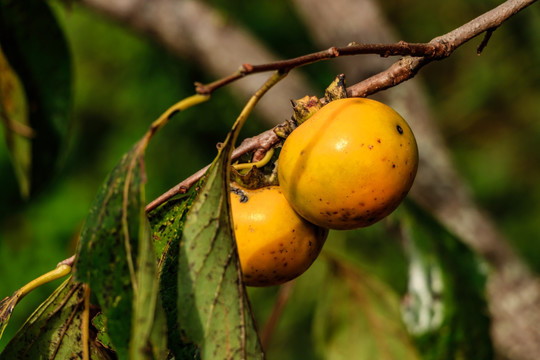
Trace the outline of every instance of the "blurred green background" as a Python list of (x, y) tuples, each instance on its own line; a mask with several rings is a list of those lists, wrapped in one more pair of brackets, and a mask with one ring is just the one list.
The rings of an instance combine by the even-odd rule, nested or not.
[[(51, 269), (60, 261), (74, 253), (76, 237), (99, 185), (118, 160), (145, 131), (150, 123), (172, 104), (193, 93), (194, 81), (208, 82), (215, 80), (195, 64), (182, 61), (151, 41), (74, 3), (68, 9), (56, 2), (52, 2), (69, 42), (73, 54), (74, 82), (73, 124), (64, 166), (54, 183), (44, 193), (28, 202), (19, 199), (17, 184), (5, 146), (0, 144), (0, 297), (8, 296), (25, 283)], [(494, 219), (516, 249), (536, 271), (540, 271), (540, 92), (540, 6), (533, 5), (496, 30), (480, 58), (475, 55), (478, 40), (464, 46), (448, 59), (429, 65), (419, 75), (425, 83), (429, 102), (460, 171), (469, 183), (475, 198)], [(223, 139), (246, 99), (237, 99), (225, 88), (215, 94), (210, 102), (175, 117), (150, 145), (146, 160), (148, 176), (147, 199), (152, 199), (211, 161), (216, 154), (215, 144)], [(283, 59), (319, 50), (313, 45), (290, 4), (268, 0), (255, 2), (215, 0), (211, 2), (231, 19), (250, 29)], [(451, 30), (495, 5), (497, 1), (447, 1), (442, 3), (425, 0), (410, 2), (393, 0), (383, 2), (384, 9), (404, 41), (423, 42)], [(406, 265), (396, 239), (385, 239), (381, 224), (371, 228), (352, 232), (333, 232), (327, 245), (338, 251), (346, 245), (358, 265), (379, 277), (400, 293), (406, 290)], [(59, 283), (54, 283), (39, 289), (25, 298), (16, 308), (0, 344), (1, 349), (29, 314)], [(309, 298), (305, 296), (293, 301), (280, 328), (309, 326)], [(257, 316), (264, 319), (269, 312), (276, 294), (276, 288), (252, 290), (252, 298)], [(322, 93), (332, 75), (323, 64), (304, 68)], [(268, 128), (257, 116), (251, 116), (241, 136), (252, 136)], [(304, 349), (309, 340), (306, 334), (297, 334), (295, 350)], [(276, 347), (285, 346), (286, 331), (273, 340)], [(298, 293), (316, 293), (305, 280)], [(305, 275), (317, 278), (318, 264)], [(283, 358), (299, 358), (293, 348)]]

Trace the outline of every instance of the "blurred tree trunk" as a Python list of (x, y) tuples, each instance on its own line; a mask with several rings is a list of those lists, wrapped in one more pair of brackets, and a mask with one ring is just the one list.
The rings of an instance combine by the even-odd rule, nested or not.
[[(415, 132), (419, 144), (421, 159), (419, 171), (411, 196), (470, 246), (488, 262), (492, 269), (488, 285), (488, 299), (493, 321), (492, 333), (499, 357), (523, 360), (539, 358), (540, 354), (540, 307), (540, 282), (517, 256), (489, 218), (472, 200), (465, 183), (453, 166), (447, 149), (427, 105), (420, 79), (414, 79), (376, 95), (406, 117)], [(82, 0), (82, 3), (154, 38), (180, 57), (187, 58), (199, 64), (217, 78), (228, 75), (244, 63), (258, 64), (276, 60), (275, 56), (246, 31), (225, 21), (217, 12), (200, 1), (188, 0), (126, 0), (120, 1), (98, 0)], [(397, 37), (374, 0), (294, 0), (315, 42), (322, 48), (345, 45), (350, 42), (383, 43), (394, 42)], [(290, 116), (290, 105), (284, 99), (298, 98), (306, 94), (316, 94), (298, 70), (294, 72), (274, 90), (267, 94), (256, 110), (271, 124), (279, 123)], [(394, 60), (373, 56), (357, 56), (336, 59), (332, 61), (338, 71), (346, 74), (349, 83), (357, 82), (388, 67)], [(232, 88), (241, 97), (247, 98), (259, 87), (265, 74), (248, 77), (233, 84)]]

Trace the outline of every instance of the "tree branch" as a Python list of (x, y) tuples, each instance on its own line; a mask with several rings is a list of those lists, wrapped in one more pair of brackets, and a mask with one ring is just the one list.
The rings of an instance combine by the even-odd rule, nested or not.
[(485, 32), (490, 33), (513, 15), (535, 2), (537, 0), (509, 0), (493, 9), (483, 14), (454, 30), (444, 35), (432, 39), (428, 44), (432, 45), (438, 49), (443, 46), (445, 50), (433, 57), (424, 56), (417, 58), (408, 58), (402, 59), (394, 64), (386, 70), (352, 86), (348, 90), (348, 95), (354, 97), (365, 97), (380, 91), (397, 85), (415, 76), (422, 67), (435, 60), (439, 60), (448, 57), (460, 46), (479, 35)]

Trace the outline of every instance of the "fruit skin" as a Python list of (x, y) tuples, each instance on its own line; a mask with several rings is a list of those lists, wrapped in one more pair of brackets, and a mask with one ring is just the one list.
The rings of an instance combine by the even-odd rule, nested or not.
[(296, 214), (289, 204), (278, 186), (271, 186), (253, 190), (236, 187), (231, 191), (231, 209), (238, 252), (243, 273), (244, 283), (249, 286), (268, 286), (277, 285), (293, 279), (305, 272), (317, 257), (320, 252), (328, 234), (328, 230), (315, 226)]
[(396, 112), (388, 106), (373, 100), (357, 98), (347, 98), (330, 102), (291, 133), (285, 141), (278, 160), (278, 179), (285, 196), (295, 210), (303, 217), (314, 224), (332, 229), (350, 229), (368, 226), (380, 220), (397, 208), (412, 186), (418, 168), (418, 151), (415, 137), (405, 120)]

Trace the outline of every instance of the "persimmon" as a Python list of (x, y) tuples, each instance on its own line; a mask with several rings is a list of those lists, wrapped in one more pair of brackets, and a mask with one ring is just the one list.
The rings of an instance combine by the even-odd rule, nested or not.
[(278, 186), (269, 186), (258, 189), (252, 190), (233, 185), (230, 195), (231, 201), (231, 210), (236, 241), (245, 284), (249, 286), (266, 286), (277, 285), (293, 279), (305, 272), (319, 255), (328, 234), (328, 230), (312, 224), (301, 217), (292, 209)]
[(291, 205), (300, 215), (313, 224), (332, 229), (350, 229), (368, 226), (380, 220), (395, 210), (407, 194), (413, 183), (418, 168), (418, 150), (414, 134), (405, 120), (390, 107), (375, 100), (356, 98), (346, 98), (333, 101), (323, 107), (292, 132), (285, 141), (278, 160), (278, 179), (284, 195)]

